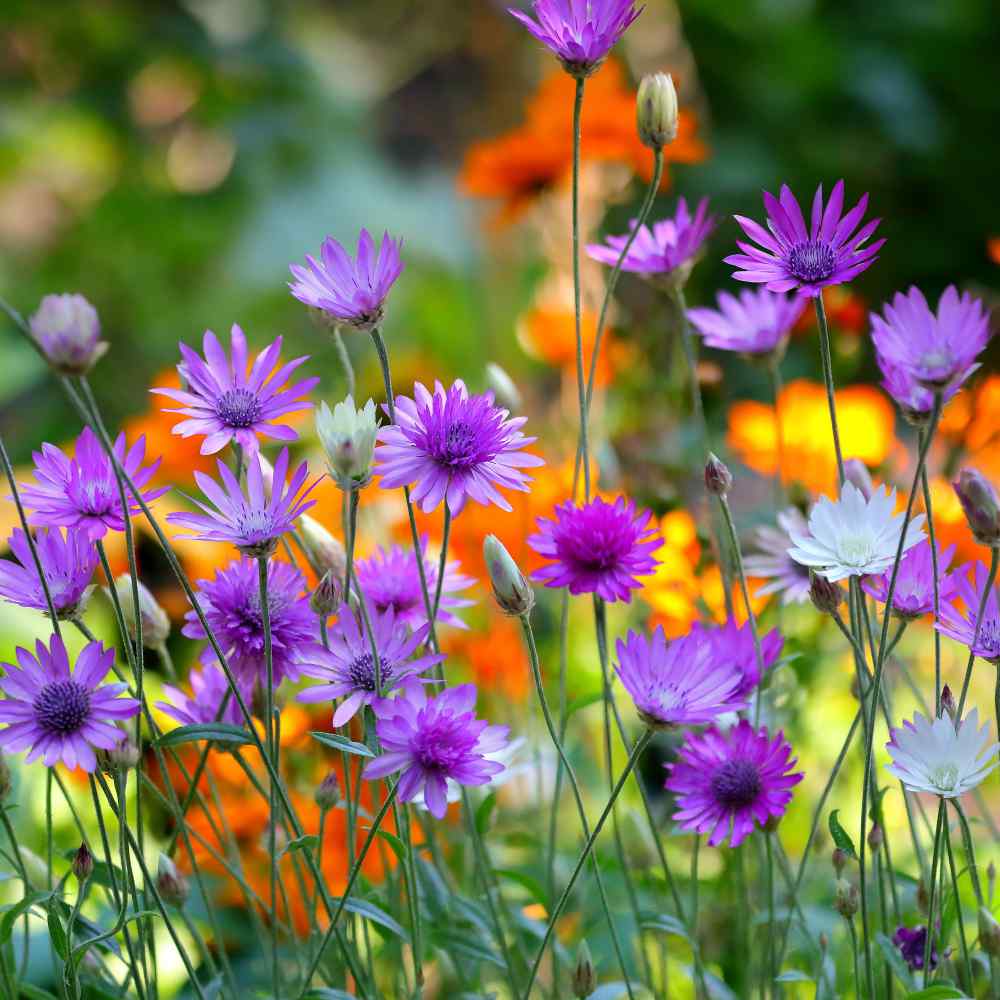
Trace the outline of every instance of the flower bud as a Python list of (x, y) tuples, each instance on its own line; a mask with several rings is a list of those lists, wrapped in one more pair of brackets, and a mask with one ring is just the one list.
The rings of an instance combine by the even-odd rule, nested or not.
[(13, 784), (12, 774), (4, 754), (0, 751), (0, 803), (6, 800), (12, 790)]
[(96, 310), (83, 296), (76, 294), (51, 294), (43, 298), (36, 313), (30, 318), (29, 325), (31, 335), (54, 370), (71, 375), (84, 375), (106, 352), (109, 344), (100, 340), (100, 323)]
[(967, 468), (960, 471), (958, 479), (952, 484), (964, 511), (968, 525), (977, 541), (984, 545), (992, 547), (1000, 547), (1000, 498), (993, 486), (979, 471), (973, 468)]
[(676, 138), (678, 129), (678, 98), (671, 75), (664, 73), (648, 74), (641, 80), (637, 94), (637, 127), (640, 139), (644, 145), (654, 150), (660, 150)]
[(733, 479), (729, 469), (714, 453), (710, 453), (704, 471), (705, 486), (709, 493), (718, 496), (725, 496), (732, 487)]
[(995, 957), (1000, 957), (1000, 925), (987, 907), (981, 906), (978, 913), (978, 927), (980, 944), (986, 954)]
[(941, 693), (941, 705), (942, 711), (948, 715), (954, 723), (957, 719), (957, 705), (954, 696), (949, 685), (945, 684)]
[(316, 416), (316, 430), (326, 455), (331, 474), (339, 487), (345, 491), (366, 486), (370, 480), (374, 449), (378, 428), (375, 404), (370, 398), (361, 410), (357, 410), (352, 396), (349, 395), (332, 410), (323, 402)]
[(847, 853), (840, 848), (834, 848), (831, 859), (836, 875), (840, 877), (848, 859)]
[(94, 859), (86, 843), (83, 842), (74, 855), (72, 862), (72, 870), (79, 883), (84, 883), (90, 877), (94, 869)]
[[(137, 585), (143, 644), (146, 648), (157, 649), (165, 643), (170, 634), (171, 628), (170, 621), (166, 613), (143, 583), (138, 580)], [(122, 574), (114, 580), (115, 591), (122, 609), (126, 628), (130, 637), (134, 641), (136, 637), (135, 624), (135, 607), (131, 574)]]
[(495, 599), (504, 613), (513, 616), (521, 616), (529, 613), (534, 605), (535, 598), (532, 588), (500, 540), (493, 535), (487, 535), (484, 540), (483, 553)]
[(571, 983), (571, 988), (574, 995), (579, 1000), (589, 997), (595, 990), (597, 985), (596, 973), (590, 951), (586, 941), (582, 941), (578, 949), (576, 962), (572, 972)]
[(319, 616), (328, 617), (336, 612), (343, 602), (343, 573), (338, 574), (333, 571), (328, 571), (324, 575), (310, 597), (310, 607)]
[(314, 796), (315, 802), (321, 809), (326, 810), (334, 808), (340, 800), (340, 788), (336, 773), (331, 769), (317, 787)]
[(324, 526), (307, 514), (302, 514), (298, 521), (299, 537), (310, 563), (317, 568), (320, 574), (331, 572), (343, 579), (346, 571), (346, 555), (344, 547)]
[(862, 494), (866, 500), (870, 500), (874, 492), (874, 485), (869, 470), (863, 461), (857, 458), (850, 458), (844, 461), (844, 470), (845, 480), (853, 484)]
[(843, 601), (843, 590), (838, 584), (830, 581), (819, 574), (813, 573), (811, 577), (809, 596), (816, 609), (822, 613), (831, 615), (835, 613)]
[(165, 854), (161, 853), (158, 862), (156, 880), (156, 888), (165, 903), (178, 907), (184, 906), (189, 894), (189, 885), (187, 879), (180, 873), (172, 860)]
[(835, 884), (834, 907), (837, 912), (846, 919), (852, 919), (859, 909), (859, 893), (857, 887), (843, 878), (839, 878)]
[(122, 740), (109, 750), (98, 751), (98, 763), (104, 773), (113, 774), (119, 771), (129, 770), (137, 766), (140, 758), (140, 751), (131, 732), (125, 732)]
[(493, 392), (496, 400), (500, 405), (511, 411), (519, 411), (522, 407), (523, 401), (521, 393), (507, 372), (500, 366), (492, 362), (487, 364), (485, 369), (488, 383), (490, 388)]
[(884, 842), (884, 830), (878, 822), (874, 822), (871, 827), (867, 836), (867, 843), (872, 852), (877, 852)]

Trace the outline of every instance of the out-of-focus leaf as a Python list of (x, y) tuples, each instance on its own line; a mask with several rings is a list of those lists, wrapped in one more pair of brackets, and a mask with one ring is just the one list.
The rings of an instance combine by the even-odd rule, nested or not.
[(18, 996), (27, 1000), (59, 1000), (56, 996), (50, 992), (42, 988), (27, 982), (21, 982), (17, 984)]
[(857, 859), (857, 854), (852, 839), (843, 828), (839, 821), (838, 814), (840, 809), (834, 809), (829, 816), (829, 830), (836, 847), (853, 859)]
[(306, 991), (303, 995), (303, 1000), (354, 1000), (351, 994), (339, 989), (323, 987), (315, 987)]
[(813, 977), (800, 970), (793, 969), (781, 973), (775, 977), (775, 982), (814, 982)]
[(395, 920), (376, 905), (365, 900), (349, 898), (344, 905), (344, 909), (363, 917), (384, 928), (401, 938), (405, 942), (409, 943), (409, 936), (406, 930)]
[(578, 712), (603, 700), (603, 693), (599, 691), (576, 697), (567, 705), (566, 714), (567, 719)]
[(497, 800), (495, 791), (490, 793), (476, 809), (475, 818), (476, 828), (481, 836), (484, 836), (488, 830), (489, 824), (496, 806)]
[(48, 910), (47, 921), (50, 939), (58, 956), (65, 961), (68, 955), (68, 946), (66, 930), (62, 923), (60, 918), (54, 907), (50, 905)]
[(661, 914), (643, 915), (640, 920), (640, 926), (645, 929), (657, 930), (686, 939), (690, 936), (681, 921), (672, 914)]
[(897, 978), (909, 992), (916, 990), (916, 984), (909, 968), (898, 949), (884, 933), (877, 932), (875, 938), (888, 964)]
[(496, 869), (497, 876), (513, 882), (526, 889), (534, 902), (545, 905), (546, 899), (546, 893), (538, 880), (522, 872), (510, 869)]
[(907, 993), (905, 1000), (968, 1000), (967, 994), (952, 985), (942, 984), (935, 984), (917, 991)]
[(429, 911), (433, 918), (440, 919), (445, 918), (449, 912), (451, 895), (443, 879), (435, 866), (422, 857), (418, 855), (416, 864), (418, 883), (421, 889)]
[(478, 962), (485, 962), (503, 969), (506, 968), (503, 958), (489, 946), (467, 934), (445, 930), (434, 934), (434, 943), (451, 956), (460, 956)]
[(279, 858), (290, 852), (305, 850), (313, 850), (319, 843), (319, 839), (317, 835), (311, 834), (305, 834), (287, 842), (279, 851), (277, 855)]
[(363, 757), (371, 758), (375, 756), (372, 750), (364, 744), (354, 741), (340, 735), (323, 732), (312, 731), (310, 735), (325, 746), (351, 754)]
[(0, 945), (10, 938), (14, 925), (18, 918), (34, 905), (51, 898), (51, 893), (38, 891), (28, 894), (19, 901), (13, 904), (5, 910), (0, 918)]
[(388, 843), (400, 862), (404, 862), (407, 857), (408, 853), (405, 843), (397, 836), (387, 831), (380, 829), (375, 833)]
[(240, 726), (213, 722), (195, 724), (178, 727), (160, 736), (156, 742), (161, 748), (204, 740), (235, 745), (248, 745), (254, 742), (248, 731)]

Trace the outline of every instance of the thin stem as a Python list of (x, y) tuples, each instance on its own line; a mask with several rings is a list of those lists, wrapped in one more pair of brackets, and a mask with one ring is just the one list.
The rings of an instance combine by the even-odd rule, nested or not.
[(582, 75), (576, 78), (573, 113), (572, 160), (572, 254), (576, 356), (576, 367), (580, 423), (579, 432), (579, 448), (583, 471), (585, 500), (589, 502), (591, 489), (589, 460), (587, 395), (584, 378), (584, 360), (582, 326), (582, 305), (580, 267), (579, 194), (581, 123), (585, 80)]
[(437, 621), (447, 564), (448, 549), (452, 517), (450, 507), (445, 499), (444, 508), (442, 538), (433, 605), (431, 617), (433, 621)]
[[(933, 580), (933, 610), (934, 624), (938, 624), (940, 609), (939, 555), (936, 541), (933, 517), (932, 501), (926, 465), (921, 474), (921, 482), (926, 518), (926, 523), (930, 548)], [(942, 678), (941, 671), (941, 635), (936, 627), (933, 631), (934, 646), (935, 706), (935, 716), (939, 715), (941, 711)]]
[(784, 481), (785, 459), (785, 450), (784, 433), (781, 410), (782, 381), (780, 370), (780, 352), (775, 352), (769, 360), (768, 369), (772, 391), (774, 412), (776, 468), (775, 473), (775, 502), (777, 507), (783, 507), (786, 501)]
[(931, 871), (931, 879), (928, 889), (928, 904), (925, 943), (923, 962), (924, 976), (924, 987), (929, 984), (932, 973), (930, 967), (930, 959), (934, 934), (935, 921), (934, 910), (938, 877), (938, 866), (943, 838), (942, 832), (946, 822), (945, 813), (945, 802), (944, 798), (939, 798), (936, 830), (934, 840)]
[(357, 519), (360, 496), (360, 492), (356, 487), (352, 487), (343, 498), (346, 500), (344, 529), (346, 550), (344, 592), (344, 599), (348, 601), (351, 591), (357, 529)]
[(955, 901), (955, 908), (958, 921), (960, 946), (965, 974), (965, 984), (968, 989), (973, 989), (973, 976), (969, 954), (959, 887), (958, 875), (952, 846), (950, 824), (946, 821), (944, 825), (945, 829), (945, 844), (949, 869)]
[(339, 359), (344, 370), (345, 379), (347, 387), (347, 394), (354, 398), (356, 381), (353, 366), (338, 324), (333, 327), (332, 335)]
[(772, 839), (773, 835), (770, 831), (765, 830), (764, 835), (766, 858), (766, 886), (768, 910), (768, 957), (767, 980), (771, 987), (771, 992), (774, 993), (774, 980), (777, 973), (775, 962), (775, 911), (774, 888), (774, 864)]
[(844, 463), (837, 420), (833, 371), (831, 341), (822, 293), (814, 297), (817, 321), (819, 329), (821, 359), (837, 465), (838, 477), (838, 493), (841, 484), (845, 481)]

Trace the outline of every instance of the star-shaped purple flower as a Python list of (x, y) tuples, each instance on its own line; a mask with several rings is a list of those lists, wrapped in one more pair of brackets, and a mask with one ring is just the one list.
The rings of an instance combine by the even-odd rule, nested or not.
[[(190, 696), (178, 687), (165, 684), (163, 689), (169, 700), (157, 702), (156, 707), (183, 725), (201, 724), (219, 721), (227, 724), (241, 725), (244, 720), (236, 698), (230, 697), (220, 718), (219, 711), (226, 694), (230, 690), (228, 682), (221, 668), (214, 664), (207, 664), (201, 669), (191, 669), (188, 679), (192, 692)], [(249, 691), (240, 691), (248, 701)]]
[[(95, 544), (87, 532), (71, 528), (64, 533), (58, 528), (42, 528), (35, 533), (35, 547), (56, 614), (58, 619), (72, 619), (79, 614), (85, 601), (99, 560)], [(15, 529), (7, 543), (16, 560), (0, 560), (0, 595), (15, 604), (48, 613), (49, 607), (25, 533), (20, 529)]]
[(791, 330), (802, 313), (806, 303), (806, 297), (796, 294), (777, 293), (764, 287), (753, 290), (745, 289), (736, 296), (724, 291), (717, 293), (718, 309), (704, 308), (692, 308), (687, 311), (688, 319), (701, 335), (706, 345), (717, 349), (755, 355), (783, 352)]

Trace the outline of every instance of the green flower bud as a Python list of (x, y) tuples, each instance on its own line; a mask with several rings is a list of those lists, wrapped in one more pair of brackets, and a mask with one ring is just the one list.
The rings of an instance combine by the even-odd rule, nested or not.
[(343, 573), (328, 571), (322, 578), (310, 597), (310, 606), (317, 615), (328, 617), (337, 611), (343, 602)]
[(313, 797), (320, 809), (327, 810), (334, 808), (340, 800), (340, 791), (339, 782), (336, 773), (331, 769), (317, 787)]
[(299, 538), (311, 564), (317, 568), (320, 574), (333, 573), (343, 579), (346, 571), (346, 555), (344, 547), (324, 526), (307, 514), (302, 514), (298, 520)]
[(178, 907), (182, 907), (186, 901), (190, 891), (187, 879), (181, 874), (172, 860), (165, 854), (160, 853), (158, 862), (156, 880), (156, 886), (159, 893), (165, 903)]
[(81, 884), (87, 881), (93, 872), (94, 868), (94, 859), (85, 841), (80, 846), (74, 856), (72, 862), (72, 870), (74, 875)]
[(353, 397), (349, 395), (332, 410), (322, 402), (316, 417), (316, 430), (326, 455), (331, 474), (341, 489), (345, 491), (366, 486), (370, 480), (374, 449), (378, 429), (375, 404), (370, 398), (361, 410), (356, 410)]
[(596, 973), (590, 951), (586, 941), (582, 941), (578, 949), (576, 963), (573, 969), (571, 979), (571, 986), (574, 996), (580, 1000), (584, 1000), (595, 991), (597, 984)]
[(964, 511), (969, 527), (977, 541), (984, 545), (995, 548), (1000, 546), (1000, 498), (993, 486), (979, 471), (971, 467), (961, 470), (958, 478), (952, 485)]
[(678, 100), (671, 74), (657, 73), (645, 76), (640, 83), (637, 95), (637, 127), (640, 139), (649, 148), (659, 150), (676, 139), (678, 128)]
[(839, 878), (835, 884), (834, 907), (838, 913), (846, 919), (851, 920), (859, 909), (859, 892), (857, 887), (843, 878)]
[(535, 598), (532, 588), (500, 540), (493, 535), (487, 535), (484, 541), (483, 552), (495, 599), (504, 613), (513, 616), (521, 616), (529, 613), (534, 605)]
[[(138, 580), (137, 585), (143, 644), (146, 648), (156, 649), (164, 645), (170, 634), (171, 628), (170, 621), (166, 613), (143, 583)], [(131, 575), (123, 574), (115, 579), (114, 586), (122, 611), (129, 636), (134, 641), (136, 637), (134, 596)]]
[(825, 614), (834, 614), (838, 609), (844, 598), (843, 589), (836, 583), (830, 581), (819, 574), (813, 573), (811, 577), (809, 596), (816, 609)]
[(1000, 925), (986, 906), (980, 906), (978, 914), (978, 926), (980, 943), (984, 951), (989, 955), (995, 957), (1000, 956)]

